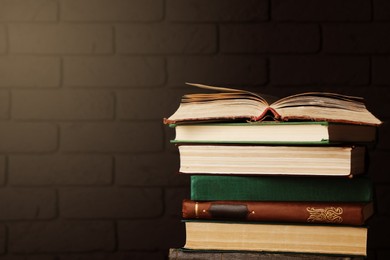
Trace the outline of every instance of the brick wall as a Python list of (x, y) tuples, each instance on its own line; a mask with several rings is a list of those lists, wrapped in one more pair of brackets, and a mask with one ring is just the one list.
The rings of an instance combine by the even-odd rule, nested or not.
[[(177, 176), (178, 156), (175, 148), (168, 143), (173, 131), (162, 125), (162, 117), (170, 115), (177, 106), (181, 95), (191, 90), (182, 83), (191, 82), (240, 87), (280, 96), (310, 90), (332, 91), (365, 97), (370, 110), (384, 121), (390, 120), (390, 2), (384, 0), (106, 0), (0, 0), (0, 259), (45, 259), (49, 260), (98, 259), (164, 259), (168, 248), (182, 246), (184, 239), (184, 228), (180, 222), (180, 201), (188, 195), (188, 176)], [(378, 145), (370, 153), (370, 175), (376, 184), (377, 214), (371, 222), (369, 238), (370, 259), (388, 259), (390, 255), (388, 235), (390, 231), (390, 176), (387, 165), (390, 154), (390, 126), (386, 123), (380, 128)]]

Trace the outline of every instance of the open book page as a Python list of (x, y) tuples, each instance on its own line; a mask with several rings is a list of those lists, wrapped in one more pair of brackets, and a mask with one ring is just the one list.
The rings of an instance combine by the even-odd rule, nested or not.
[(213, 100), (206, 102), (185, 102), (181, 103), (177, 111), (164, 122), (167, 123), (176, 123), (182, 121), (195, 121), (218, 120), (224, 120), (228, 121), (242, 119), (244, 120), (253, 119), (259, 116), (259, 111), (263, 111), (269, 106), (255, 100), (249, 99), (246, 100), (242, 99), (219, 99), (217, 100)]
[(382, 123), (377, 118), (366, 109), (363, 98), (332, 93), (318, 92), (309, 92), (290, 96), (279, 100), (270, 105), (279, 115), (281, 120), (285, 121), (294, 119), (299, 120), (333, 121), (336, 122), (351, 123), (377, 125)]
[(217, 92), (212, 93), (190, 94), (184, 95), (181, 102), (202, 102), (214, 100), (229, 99), (250, 99), (255, 100), (262, 103), (266, 106), (269, 106), (268, 102), (261, 96), (255, 93), (243, 90), (229, 88), (210, 86), (201, 84), (191, 83), (185, 83), (188, 85), (194, 86), (200, 88), (216, 91)]
[(262, 97), (254, 93), (248, 91), (242, 90), (218, 87), (203, 85), (202, 84), (186, 83), (196, 87), (216, 91), (212, 93), (204, 93), (188, 94), (183, 96), (180, 106), (174, 114), (166, 120), (166, 123), (185, 121), (225, 120), (236, 120), (241, 119), (245, 120), (258, 117), (260, 113), (270, 106), (268, 102)]
[(177, 123), (195, 121), (230, 121), (237, 120), (260, 121), (271, 115), (274, 120), (289, 121), (289, 120), (324, 121), (359, 124), (374, 125), (380, 125), (381, 121), (378, 119), (366, 109), (363, 98), (323, 92), (311, 92), (294, 95), (283, 98), (271, 103), (259, 94), (243, 90), (210, 86), (192, 83), (186, 83), (196, 87), (214, 91), (211, 93), (189, 94), (183, 96), (180, 106), (174, 114), (167, 119), (163, 119), (165, 123)]

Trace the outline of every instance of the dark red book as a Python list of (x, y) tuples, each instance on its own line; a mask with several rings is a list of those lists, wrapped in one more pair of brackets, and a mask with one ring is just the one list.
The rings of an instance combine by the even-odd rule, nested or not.
[(373, 214), (373, 202), (366, 203), (330, 202), (282, 202), (260, 201), (200, 201), (184, 200), (182, 206), (182, 215), (184, 219), (201, 219), (224, 220), (247, 221), (285, 222), (312, 223), (324, 223), (348, 225), (363, 225), (368, 218)]

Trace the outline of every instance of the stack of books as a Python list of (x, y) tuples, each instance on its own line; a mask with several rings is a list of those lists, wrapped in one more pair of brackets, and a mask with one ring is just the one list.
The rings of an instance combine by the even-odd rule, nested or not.
[(180, 251), (171, 250), (170, 257), (174, 259), (206, 259), (212, 254), (221, 259), (229, 253), (246, 260), (257, 253), (258, 259), (277, 259), (288, 254), (301, 255), (303, 259), (329, 259), (365, 256), (367, 252), (367, 231), (366, 220), (373, 215), (373, 188), (366, 170), (365, 160), (367, 151), (365, 144), (372, 143), (376, 140), (376, 128), (382, 122), (367, 110), (361, 98), (329, 93), (304, 93), (269, 102), (260, 95), (246, 91), (192, 84), (215, 92), (211, 93), (184, 95), (177, 111), (163, 122), (175, 128), (176, 136), (172, 142), (178, 145), (180, 157), (180, 173), (191, 175), (191, 198), (183, 201), (182, 212), (186, 228), (186, 243)]

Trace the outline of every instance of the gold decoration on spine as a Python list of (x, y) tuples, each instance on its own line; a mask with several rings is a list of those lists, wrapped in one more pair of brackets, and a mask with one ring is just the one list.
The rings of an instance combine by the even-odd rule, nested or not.
[(307, 211), (308, 211), (310, 215), (307, 220), (307, 222), (313, 222), (334, 223), (342, 223), (344, 219), (340, 216), (343, 214), (343, 209), (340, 207), (331, 207), (321, 208), (307, 207)]
[(198, 212), (199, 210), (199, 206), (197, 201), (195, 204), (195, 217), (198, 218), (199, 218)]

